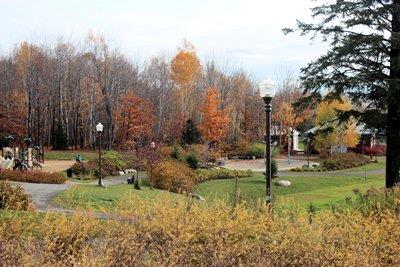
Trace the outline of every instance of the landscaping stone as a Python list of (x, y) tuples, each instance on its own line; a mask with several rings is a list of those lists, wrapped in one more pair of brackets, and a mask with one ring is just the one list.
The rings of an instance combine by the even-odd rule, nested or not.
[(285, 187), (289, 187), (291, 186), (291, 182), (289, 181), (284, 180), (280, 180), (276, 182), (275, 181), (275, 185)]
[(220, 166), (225, 166), (225, 160), (224, 159), (220, 159), (217, 161), (217, 165)]
[(205, 202), (205, 199), (201, 196), (197, 194), (191, 194), (191, 197), (202, 202)]

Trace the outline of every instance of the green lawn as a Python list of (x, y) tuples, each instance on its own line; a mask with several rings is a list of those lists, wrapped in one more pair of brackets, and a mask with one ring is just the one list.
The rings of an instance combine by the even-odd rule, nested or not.
[[(273, 186), (272, 191), (278, 207), (286, 207), (295, 205), (305, 209), (311, 202), (319, 208), (326, 208), (335, 203), (344, 201), (348, 197), (354, 196), (353, 189), (359, 189), (362, 193), (373, 186), (378, 187), (384, 186), (384, 180), (382, 176), (376, 175), (367, 176), (366, 181), (361, 177), (355, 177), (335, 175), (329, 175), (325, 176), (301, 176), (279, 177), (279, 179), (292, 181), (292, 186), (288, 188)], [(197, 193), (201, 195), (211, 202), (220, 199), (231, 201), (235, 190), (235, 179), (228, 180), (220, 180), (210, 181), (200, 184), (197, 189)], [(248, 203), (265, 199), (265, 179), (262, 174), (258, 174), (252, 177), (239, 179), (238, 188), (240, 193), (240, 197)]]
[(75, 156), (79, 154), (82, 156), (83, 160), (89, 160), (96, 159), (98, 156), (97, 152), (93, 151), (70, 150), (64, 151), (60, 151), (46, 150), (44, 154), (45, 156), (45, 160), (75, 160)]
[[(366, 167), (362, 167), (332, 172), (310, 173), (309, 177), (306, 173), (293, 173), (277, 178), (279, 179), (292, 181), (292, 186), (288, 188), (273, 186), (272, 190), (276, 203), (279, 208), (295, 206), (304, 209), (311, 203), (320, 208), (328, 208), (333, 204), (342, 202), (348, 197), (354, 197), (353, 189), (357, 189), (364, 193), (373, 186), (378, 187), (384, 187), (384, 175), (375, 172), (368, 174), (366, 180), (364, 180), (364, 172), (365, 168), (369, 171), (382, 170), (385, 164), (385, 158), (380, 158), (378, 162), (369, 164)], [(98, 210), (115, 208), (120, 201), (127, 197), (132, 196), (150, 200), (162, 195), (166, 195), (176, 197), (182, 197), (179, 195), (143, 186), (141, 190), (134, 190), (132, 185), (125, 184), (104, 188), (100, 188), (95, 185), (90, 185), (82, 183), (58, 195), (55, 199), (55, 203), (68, 208), (92, 208)], [(233, 195), (235, 195), (235, 179), (229, 179), (225, 180), (214, 180), (199, 184), (197, 188), (196, 192), (205, 198), (210, 203), (220, 200), (233, 201)], [(247, 178), (242, 178), (238, 180), (238, 187), (240, 198), (250, 205), (256, 201), (263, 201), (265, 198), (265, 177), (260, 173), (256, 173), (253, 177)]]
[(77, 185), (57, 195), (53, 201), (54, 203), (66, 208), (91, 208), (97, 210), (107, 210), (115, 208), (117, 204), (125, 198), (132, 196), (138, 197), (148, 201), (158, 196), (166, 195), (176, 197), (179, 195), (156, 189), (151, 189), (143, 185), (141, 190), (135, 190), (132, 185), (124, 184), (102, 188), (95, 185), (87, 185), (83, 184), (81, 185)]

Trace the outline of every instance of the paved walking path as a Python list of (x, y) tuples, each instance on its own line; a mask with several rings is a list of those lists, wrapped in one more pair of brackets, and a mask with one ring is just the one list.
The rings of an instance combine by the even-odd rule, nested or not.
[[(58, 194), (66, 190), (75, 185), (82, 184), (82, 183), (68, 181), (67, 183), (63, 184), (37, 184), (33, 183), (11, 182), (14, 184), (18, 184), (24, 189), (26, 193), (30, 195), (33, 203), (39, 211), (48, 211), (67, 212), (65, 213), (71, 212), (70, 210), (61, 208), (56, 205), (52, 204), (52, 199)], [(111, 186), (120, 184), (124, 184), (130, 176), (118, 176), (114, 177), (110, 177), (103, 180), (105, 186)], [(92, 185), (97, 185), (97, 180), (85, 184)]]
[[(265, 160), (263, 159), (258, 159), (254, 160), (231, 160), (227, 161), (224, 167), (229, 168), (227, 169), (242, 170), (247, 170), (249, 169), (256, 172), (261, 172), (265, 171)], [(303, 160), (292, 160), (291, 159), (290, 164), (287, 159), (277, 159), (278, 166), (278, 170), (281, 171), (286, 171), (291, 169), (300, 167), (300, 169), (303, 165), (307, 165), (307, 161)], [(310, 162), (310, 165), (317, 164), (319, 164), (314, 162)]]

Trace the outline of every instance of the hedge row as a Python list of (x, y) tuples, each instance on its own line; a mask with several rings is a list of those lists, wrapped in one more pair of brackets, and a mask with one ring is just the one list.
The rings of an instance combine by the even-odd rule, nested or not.
[(20, 171), (6, 170), (4, 171), (0, 171), (0, 180), (4, 180), (22, 182), (34, 183), (45, 184), (61, 184), (65, 183), (66, 179), (64, 176), (59, 173), (49, 173), (38, 171)]

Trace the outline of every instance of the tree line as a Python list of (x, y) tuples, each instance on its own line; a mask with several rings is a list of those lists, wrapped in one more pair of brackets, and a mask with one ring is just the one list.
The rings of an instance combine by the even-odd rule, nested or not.
[(224, 141), (233, 145), (241, 140), (261, 140), (264, 127), (263, 106), (255, 85), (250, 76), (243, 71), (232, 68), (221, 69), (213, 60), (201, 62), (193, 45), (185, 41), (172, 58), (161, 56), (152, 57), (143, 64), (135, 63), (119, 50), (113, 47), (100, 35), (88, 34), (82, 45), (64, 42), (59, 42), (51, 46), (42, 45), (25, 42), (15, 46), (9, 54), (0, 56), (0, 137), (11, 135), (19, 142), (29, 135), (37, 145), (60, 149), (71, 148), (78, 149), (93, 148), (96, 143), (95, 125), (100, 121), (104, 126), (104, 147), (108, 148), (129, 146), (128, 141), (136, 143), (143, 139), (166, 143), (181, 142), (184, 129), (191, 123), (199, 127), (202, 133), (213, 133), (204, 137), (210, 141)]

